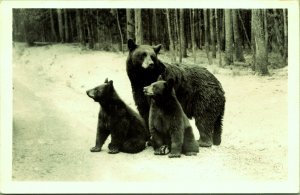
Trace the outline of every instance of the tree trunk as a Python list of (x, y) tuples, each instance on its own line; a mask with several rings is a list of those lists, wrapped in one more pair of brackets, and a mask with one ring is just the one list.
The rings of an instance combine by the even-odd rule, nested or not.
[(57, 38), (55, 28), (54, 22), (52, 9), (50, 9), (50, 17), (51, 29), (52, 37), (55, 43), (56, 41), (57, 43)]
[(182, 52), (182, 48), (181, 37), (181, 33), (179, 29), (178, 13), (178, 11), (179, 10), (175, 9), (175, 23), (177, 35), (177, 42), (179, 45), (179, 62), (182, 63), (182, 57), (183, 59)]
[(239, 20), (242, 25), (243, 31), (246, 38), (247, 42), (248, 45), (252, 52), (253, 50), (253, 48), (249, 39), (246, 28), (244, 24), (244, 22), (239, 11), (240, 10), (237, 10), (237, 14), (239, 18)]
[(284, 62), (287, 63), (288, 55), (288, 30), (287, 15), (287, 9), (283, 9), (283, 13), (284, 29)]
[(195, 16), (195, 11), (196, 10), (192, 9), (190, 11), (190, 18), (191, 34), (191, 42), (193, 57), (194, 64), (196, 64), (196, 52), (195, 54), (196, 50), (195, 52), (196, 45), (195, 36), (195, 24), (194, 20)]
[(223, 8), (221, 16), (221, 30), (220, 34), (221, 48), (222, 51), (225, 51), (225, 11)]
[(210, 9), (209, 14), (210, 12), (210, 31), (211, 43), (212, 57), (215, 58), (216, 58), (216, 52), (215, 37), (214, 21), (213, 9)]
[(135, 33), (134, 32), (135, 28), (134, 17), (134, 13), (132, 9), (126, 9), (126, 13), (127, 27), (126, 26), (127, 30), (127, 40), (132, 39), (136, 38), (135, 37)]
[(59, 29), (60, 41), (63, 42), (64, 42), (64, 37), (63, 24), (63, 20), (62, 13), (61, 9), (57, 9), (58, 19), (58, 25)]
[(172, 58), (171, 59), (172, 63), (176, 62), (176, 58), (175, 53), (174, 44), (173, 37), (171, 29), (171, 25), (170, 14), (168, 9), (166, 9), (166, 14), (167, 22), (168, 32), (170, 45), (169, 49), (170, 47), (170, 50)]
[(185, 42), (185, 47), (187, 52), (187, 49), (191, 48), (191, 44), (190, 42), (191, 38), (190, 37), (191, 34), (190, 29), (191, 31), (190, 26), (190, 14), (189, 9), (184, 9), (183, 12), (184, 22), (184, 26)]
[(268, 35), (267, 20), (267, 9), (265, 9), (263, 10), (264, 26), (265, 39), (265, 43), (266, 45), (265, 44), (267, 58), (268, 60)]
[(63, 10), (64, 16), (64, 23), (65, 37), (65, 42), (69, 42), (69, 29), (68, 25), (69, 27), (68, 22), (67, 9), (65, 9)]
[(182, 9), (179, 10), (179, 14), (180, 20), (179, 18), (180, 24), (180, 35), (181, 45), (181, 49), (182, 55), (184, 58), (187, 57), (186, 42), (185, 38), (184, 23), (184, 10)]
[(135, 11), (135, 34), (136, 42), (138, 45), (143, 44), (143, 35), (142, 22), (142, 18), (141, 9), (137, 9), (133, 10)]
[(220, 29), (219, 25), (218, 14), (217, 9), (215, 9), (215, 18), (216, 30), (217, 44), (218, 48), (219, 64), (220, 68), (222, 65), (222, 60), (221, 49), (220, 38), (219, 27)]
[(147, 9), (147, 18), (148, 16), (147, 21), (147, 32), (149, 32), (145, 34), (148, 34), (148, 41), (149, 45), (152, 45), (153, 36), (152, 27), (152, 11), (151, 9)]
[(209, 35), (208, 31), (208, 27), (207, 14), (207, 9), (205, 9), (203, 10), (204, 20), (204, 27), (205, 43), (205, 49), (209, 64), (212, 64), (212, 60), (209, 54), (209, 50), (208, 35)]
[(252, 56), (252, 62), (251, 67), (254, 72), (256, 68), (255, 69), (256, 59), (256, 53), (255, 38), (255, 33), (254, 35), (255, 28), (253, 20), (254, 21), (255, 19), (255, 17), (252, 10), (251, 13), (251, 40)]
[(89, 49), (93, 49), (94, 47), (94, 41), (93, 34), (90, 22), (91, 21), (91, 17), (90, 17), (91, 15), (90, 10), (86, 10), (85, 13), (85, 25), (87, 30), (87, 34), (88, 42)]
[[(98, 8), (97, 13), (96, 25), (97, 33), (97, 41), (98, 43), (102, 42), (101, 38), (103, 37), (101, 36), (103, 33), (101, 31), (102, 28), (100, 22), (100, 18), (99, 13), (100, 15), (100, 11)], [(127, 30), (126, 31), (127, 33)]]
[(254, 28), (254, 32), (253, 30), (254, 35), (254, 39), (256, 48), (255, 53), (255, 71), (260, 75), (268, 75), (267, 62), (266, 48), (264, 33), (263, 23), (262, 10), (258, 9), (253, 9), (252, 12), (252, 24)]
[(123, 36), (120, 24), (119, 19), (118, 10), (116, 9), (115, 11), (116, 15), (117, 25), (119, 30), (121, 42), (121, 49), (122, 53), (124, 53), (123, 44)]
[(82, 27), (81, 14), (79, 9), (76, 9), (76, 22), (77, 32), (78, 42), (81, 42), (82, 44), (84, 43), (83, 36), (83, 31)]
[(201, 11), (199, 8), (198, 13), (198, 15), (199, 19), (198, 17), (199, 27), (199, 49), (202, 49), (202, 24), (201, 15)]
[(238, 20), (238, 10), (234, 9), (232, 9), (233, 27), (234, 39), (234, 43), (235, 55), (236, 61), (243, 62), (245, 62), (245, 59), (243, 53), (243, 49), (241, 40), (240, 35), (239, 25)]
[(277, 46), (276, 50), (279, 51), (282, 56), (284, 55), (283, 49), (282, 45), (283, 45), (280, 32), (279, 30), (279, 26), (278, 19), (277, 10), (275, 9), (273, 9), (274, 15), (274, 27), (276, 35), (277, 42)]
[(157, 24), (157, 16), (156, 9), (152, 9), (152, 15), (153, 13), (152, 18), (152, 26), (153, 34), (152, 32), (153, 37), (152, 37), (154, 41), (154, 44), (157, 44), (158, 33)]
[(69, 40), (71, 42), (73, 42), (74, 38), (74, 21), (73, 23), (72, 15), (70, 14), (68, 14), (69, 26), (70, 27)]
[(232, 42), (233, 44), (232, 35), (232, 26), (231, 11), (230, 9), (226, 9), (225, 12), (225, 64), (228, 65), (232, 64), (233, 62), (233, 55)]

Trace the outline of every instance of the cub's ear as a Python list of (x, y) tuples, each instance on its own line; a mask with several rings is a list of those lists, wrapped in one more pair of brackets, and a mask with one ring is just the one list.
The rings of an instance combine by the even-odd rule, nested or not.
[(109, 85), (113, 85), (113, 80), (110, 80), (108, 83)]
[(162, 75), (159, 75), (157, 79), (157, 81), (163, 80)]
[(153, 51), (154, 50), (156, 54), (158, 54), (162, 46), (161, 44), (158, 45), (153, 47)]
[(171, 78), (167, 80), (167, 85), (170, 89), (171, 88), (174, 86), (174, 80)]
[(108, 83), (108, 78), (106, 78), (104, 82), (104, 83)]
[(128, 46), (129, 51), (133, 51), (137, 46), (133, 40), (131, 39), (129, 39), (127, 44)]

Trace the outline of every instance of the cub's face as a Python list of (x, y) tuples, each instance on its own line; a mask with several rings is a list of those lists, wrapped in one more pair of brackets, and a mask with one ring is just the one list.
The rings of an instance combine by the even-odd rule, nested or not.
[(144, 89), (143, 91), (146, 96), (155, 97), (167, 97), (171, 95), (172, 94), (172, 90), (174, 85), (174, 81), (173, 79), (169, 79), (168, 81), (161, 80), (161, 77), (159, 77), (159, 80), (155, 82), (148, 86), (144, 87)]
[(144, 87), (144, 91), (143, 89), (145, 95), (148, 96), (161, 96), (163, 95), (165, 90), (167, 86), (167, 82), (166, 81), (160, 80), (161, 81), (157, 81), (148, 86)]
[(113, 86), (113, 81), (108, 81), (108, 79), (106, 79), (104, 83), (92, 89), (86, 91), (87, 95), (91, 98), (94, 99), (95, 102), (98, 102), (104, 98), (108, 97), (112, 90)]
[(134, 41), (131, 39), (129, 39), (128, 42), (128, 48), (130, 52), (130, 56), (131, 60), (134, 65), (140, 66), (146, 69), (146, 68), (150, 67), (154, 64), (156, 64), (157, 59), (157, 55), (159, 52), (161, 48), (161, 45), (153, 46), (154, 47), (147, 45), (136, 45)]

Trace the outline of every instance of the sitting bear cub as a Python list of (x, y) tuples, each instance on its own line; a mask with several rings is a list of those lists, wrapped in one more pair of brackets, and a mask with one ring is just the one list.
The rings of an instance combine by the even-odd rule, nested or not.
[(196, 155), (199, 151), (199, 147), (198, 143), (195, 139), (192, 129), (188, 119), (183, 110), (175, 94), (174, 85), (174, 80), (170, 79), (167, 81), (160, 80), (160, 77), (158, 81), (153, 83), (149, 86), (144, 87), (144, 91), (145, 95), (150, 97), (151, 101), (149, 117), (149, 130), (152, 137), (152, 143), (154, 150), (154, 154), (165, 154), (161, 151), (167, 146), (171, 149), (169, 156), (171, 158), (176, 157), (180, 157), (182, 153), (186, 155)]
[(113, 81), (108, 81), (107, 78), (103, 84), (87, 91), (86, 94), (96, 102), (100, 103), (100, 111), (98, 117), (98, 125), (97, 130), (96, 143), (95, 147), (90, 149), (91, 152), (97, 152), (101, 151), (101, 149), (108, 136), (111, 135), (111, 141), (108, 146), (109, 150), (109, 153), (114, 154), (120, 152), (118, 151), (129, 153), (136, 153), (140, 152), (144, 149), (146, 145), (146, 141), (149, 137), (147, 133), (146, 126), (142, 118), (122, 101), (116, 92), (113, 85)]

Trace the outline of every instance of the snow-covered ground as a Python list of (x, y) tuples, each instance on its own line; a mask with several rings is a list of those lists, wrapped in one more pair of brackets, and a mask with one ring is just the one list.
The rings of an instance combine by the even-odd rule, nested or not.
[[(179, 159), (170, 159), (166, 156), (155, 156), (151, 147), (135, 155), (122, 153), (112, 155), (107, 153), (108, 140), (100, 153), (92, 153), (88, 150), (95, 144), (97, 117), (99, 106), (86, 95), (85, 91), (102, 83), (107, 77), (113, 80), (116, 89), (122, 99), (135, 109), (125, 63), (127, 54), (85, 50), (73, 44), (61, 44), (48, 46), (27, 48), (22, 44), (15, 44), (13, 51), (13, 168), (12, 173), (14, 181), (88, 181), (119, 182), (138, 181), (153, 182), (208, 181), (215, 183), (226, 181), (264, 182), (285, 181), (288, 177), (288, 125), (287, 68), (271, 70), (272, 76), (264, 77), (259, 77), (244, 69), (229, 70), (212, 66), (208, 67), (221, 82), (226, 94), (226, 103), (222, 141), (222, 145), (209, 148), (200, 148), (200, 153), (196, 156), (189, 157), (183, 156)], [(191, 120), (197, 139), (200, 135)]]

